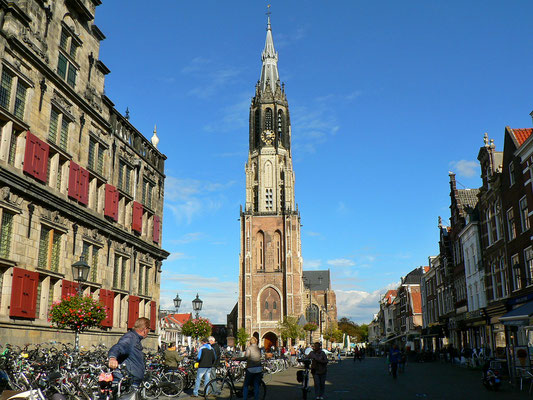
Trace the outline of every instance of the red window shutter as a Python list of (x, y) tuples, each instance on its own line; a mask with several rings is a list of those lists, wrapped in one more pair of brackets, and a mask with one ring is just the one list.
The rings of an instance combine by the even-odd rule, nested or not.
[(137, 232), (140, 233), (142, 232), (142, 226), (143, 206), (139, 203), (135, 201), (133, 203), (132, 224), (132, 229)]
[(150, 329), (153, 331), (157, 330), (156, 329), (156, 317), (157, 313), (156, 308), (156, 303), (155, 301), (151, 301), (150, 304)]
[(159, 216), (155, 215), (153, 217), (153, 241), (157, 243), (161, 242), (160, 241), (160, 220)]
[(88, 203), (89, 191), (89, 172), (85, 169), (81, 167), (79, 167), (80, 172), (79, 173), (79, 183), (78, 198), (80, 202), (81, 203), (85, 205), (89, 204)]
[(49, 151), (49, 145), (41, 140), (37, 139), (38, 146), (38, 150), (36, 150), (34, 162), (34, 176), (43, 182), (46, 182), (47, 178), (48, 163)]
[(36, 306), (37, 302), (38, 287), (39, 279), (39, 273), (37, 272), (25, 271), (24, 289), (25, 307), (25, 313), (27, 318), (36, 318), (37, 312)]
[(29, 131), (27, 131), (26, 138), (26, 144), (23, 171), (33, 176), (35, 175), (34, 166), (35, 152), (38, 151), (38, 145), (36, 141), (38, 139)]
[(112, 218), (116, 221), (118, 221), (118, 210), (119, 194), (117, 189), (113, 186), (109, 184), (105, 184), (105, 206), (104, 215)]
[(76, 296), (77, 294), (78, 283), (66, 280), (62, 280), (62, 292), (61, 297), (63, 298)]
[(70, 164), (69, 174), (69, 178), (68, 195), (69, 197), (77, 200), (79, 196), (78, 194), (79, 188), (79, 177), (80, 169), (79, 165), (71, 161)]
[(107, 317), (100, 324), (105, 327), (113, 327), (113, 318), (114, 296), (114, 292), (109, 290), (100, 289), (100, 301), (106, 308), (107, 313)]
[(128, 301), (129, 305), (128, 312), (128, 329), (134, 328), (133, 327), (135, 322), (139, 317), (139, 308), (140, 298), (136, 296), (131, 296), (130, 294)]
[(25, 277), (24, 274), (25, 270), (15, 267), (13, 269), (12, 290), (10, 308), (10, 317), (23, 317), (26, 315), (23, 313), (24, 307), (23, 293), (24, 285), (24, 281)]
[(36, 312), (37, 292), (39, 277), (39, 273), (30, 271), (14, 267), (13, 272), (12, 291), (10, 307), (10, 316), (13, 317), (36, 318)]

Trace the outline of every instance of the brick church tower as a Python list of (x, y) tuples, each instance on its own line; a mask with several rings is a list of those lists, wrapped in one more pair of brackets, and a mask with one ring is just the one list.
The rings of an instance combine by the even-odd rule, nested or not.
[(275, 51), (269, 16), (265, 45), (262, 55), (262, 70), (250, 108), (249, 125), (249, 153), (246, 165), (246, 202), (241, 214), (241, 240), (239, 274), (239, 296), (237, 312), (237, 329), (244, 327), (249, 334), (257, 337), (261, 346), (278, 345), (278, 323), (286, 315), (299, 316), (303, 314), (303, 293), (300, 218), (295, 201), (291, 148), (291, 129), (289, 108), (284, 89), (284, 85), (280, 83), (277, 64), (279, 54)]

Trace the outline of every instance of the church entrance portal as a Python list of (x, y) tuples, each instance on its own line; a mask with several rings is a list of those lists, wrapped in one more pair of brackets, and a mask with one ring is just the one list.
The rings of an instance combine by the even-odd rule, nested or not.
[(277, 335), (271, 332), (267, 332), (263, 337), (263, 345), (265, 349), (266, 350), (270, 349), (273, 346), (277, 347), (278, 339)]

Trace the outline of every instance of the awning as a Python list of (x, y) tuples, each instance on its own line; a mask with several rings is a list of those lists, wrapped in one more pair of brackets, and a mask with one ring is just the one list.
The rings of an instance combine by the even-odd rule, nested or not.
[(498, 319), (505, 324), (506, 322), (509, 323), (512, 321), (522, 320), (526, 320), (530, 318), (533, 314), (533, 300), (527, 303), (508, 312)]

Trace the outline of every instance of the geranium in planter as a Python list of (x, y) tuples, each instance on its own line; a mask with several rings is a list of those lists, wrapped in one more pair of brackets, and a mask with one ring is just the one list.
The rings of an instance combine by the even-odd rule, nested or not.
[(182, 335), (189, 336), (195, 339), (200, 339), (198, 338), (206, 337), (210, 335), (212, 330), (212, 325), (208, 319), (202, 318), (199, 318), (190, 320), (184, 323), (181, 329)]
[(303, 327), (304, 330), (309, 331), (314, 331), (318, 329), (318, 325), (317, 324), (313, 322), (308, 322), (310, 323), (306, 323)]
[(50, 310), (49, 321), (53, 324), (60, 328), (69, 328), (79, 332), (89, 328), (99, 327), (101, 322), (107, 317), (106, 307), (96, 300), (88, 296), (69, 296), (59, 301), (53, 303)]

